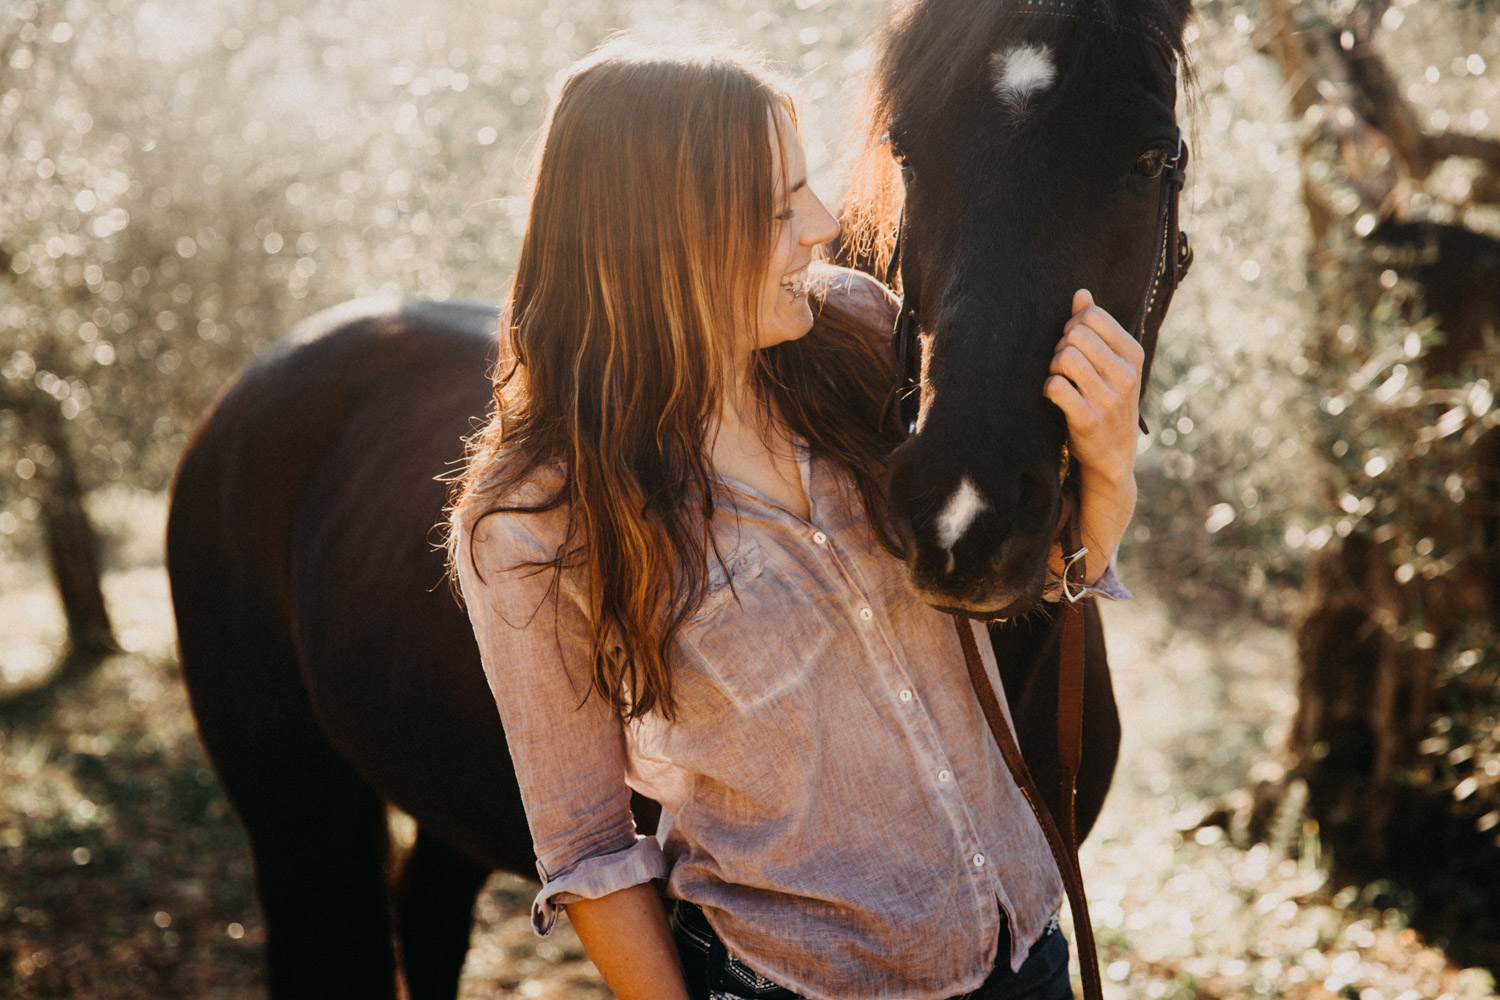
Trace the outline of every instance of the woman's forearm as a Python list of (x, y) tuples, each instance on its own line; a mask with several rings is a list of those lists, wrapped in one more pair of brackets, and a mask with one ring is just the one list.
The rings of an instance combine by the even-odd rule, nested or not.
[(593, 962), (619, 1000), (688, 1000), (675, 944), (659, 894), (653, 884), (648, 882), (626, 888), (596, 899), (585, 899), (567, 903), (565, 909), (575, 930)]
[(1085, 582), (1091, 584), (1098, 581), (1107, 568), (1131, 521), (1137, 498), (1137, 489), (1132, 466), (1108, 475), (1086, 467), (1081, 471), (1080, 490), (1080, 533), (1083, 545), (1087, 548)]

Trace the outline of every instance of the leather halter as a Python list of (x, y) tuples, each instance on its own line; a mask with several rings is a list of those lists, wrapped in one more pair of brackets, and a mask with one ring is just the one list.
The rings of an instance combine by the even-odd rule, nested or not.
[[(1189, 160), (1189, 148), (1178, 129), (1177, 147), (1173, 156), (1165, 162), (1162, 172), (1162, 194), (1160, 199), (1156, 261), (1151, 280), (1130, 328), (1133, 336), (1142, 344), (1145, 356), (1141, 378), (1141, 390), (1143, 397), (1147, 385), (1160, 328), (1177, 287), (1192, 265), (1194, 257), (1188, 234), (1179, 228), (1179, 198)], [(1142, 430), (1147, 431), (1143, 421)]]

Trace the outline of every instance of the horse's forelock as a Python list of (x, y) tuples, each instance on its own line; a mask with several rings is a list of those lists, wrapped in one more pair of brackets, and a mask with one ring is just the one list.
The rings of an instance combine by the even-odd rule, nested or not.
[(881, 53), (867, 103), (867, 118), (874, 129), (882, 130), (892, 115), (905, 108), (934, 109), (945, 105), (967, 80), (982, 72), (999, 40), (1008, 38), (1055, 46), (1083, 26), (1106, 38), (1123, 30), (1139, 33), (1159, 45), (1166, 56), (1183, 58), (1183, 29), (1192, 9), (1189, 0), (1140, 0), (1132, 3), (1115, 0), (1008, 0), (959, 4), (937, 0), (915, 0), (889, 23), (880, 41)]
[[(962, 84), (988, 66), (998, 39), (1011, 34), (1035, 44), (1055, 44), (1082, 22), (1098, 26), (1106, 35), (1119, 30), (1137, 30), (1160, 42), (1166, 53), (1186, 65), (1182, 31), (1192, 11), (1190, 0), (1144, 0), (1135, 4), (1116, 0), (1018, 0), (956, 4), (948, 0), (913, 0), (889, 22), (878, 43), (881, 51), (860, 117), (860, 151), (853, 162), (843, 221), (845, 254), (882, 274), (891, 255), (905, 194), (892, 158), (886, 132), (893, 117), (903, 110), (934, 110), (945, 105)], [(1024, 32), (1017, 33), (1010, 26), (1024, 17)]]

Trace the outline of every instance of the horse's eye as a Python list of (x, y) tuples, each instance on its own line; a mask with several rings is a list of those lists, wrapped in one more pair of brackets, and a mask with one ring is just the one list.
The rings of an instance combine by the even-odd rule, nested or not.
[(1165, 150), (1155, 149), (1144, 153), (1137, 159), (1134, 169), (1134, 173), (1145, 178), (1152, 179), (1159, 177), (1167, 164), (1168, 154)]
[(910, 166), (906, 152), (897, 139), (892, 136), (887, 135), (886, 141), (892, 158), (899, 168), (904, 172), (909, 170)]

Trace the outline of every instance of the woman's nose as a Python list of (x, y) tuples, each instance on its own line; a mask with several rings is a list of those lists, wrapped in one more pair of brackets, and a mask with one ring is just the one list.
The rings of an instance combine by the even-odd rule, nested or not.
[(817, 246), (835, 239), (841, 231), (840, 224), (818, 198), (814, 197), (816, 205), (816, 213), (802, 233), (802, 243), (807, 246)]

